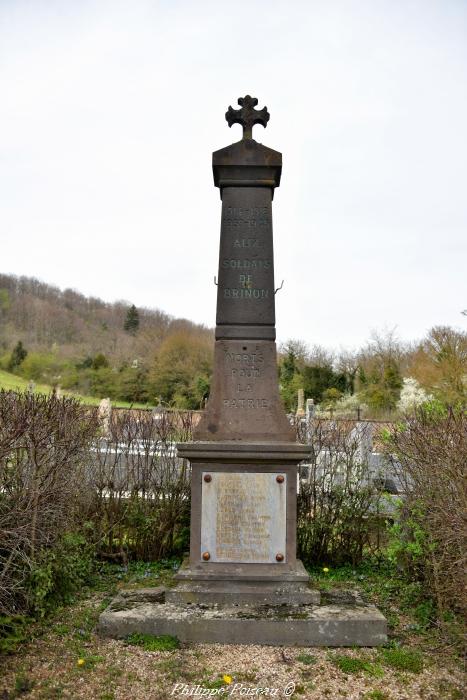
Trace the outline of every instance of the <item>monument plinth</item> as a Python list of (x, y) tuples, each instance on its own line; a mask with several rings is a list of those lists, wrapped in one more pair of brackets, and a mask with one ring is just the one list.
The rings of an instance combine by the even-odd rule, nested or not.
[(279, 397), (275, 336), (275, 290), (273, 248), (272, 203), (275, 188), (281, 183), (282, 154), (252, 140), (253, 125), (266, 125), (269, 119), (268, 109), (256, 110), (257, 99), (247, 96), (239, 99), (240, 110), (228, 109), (226, 116), (229, 126), (238, 122), (243, 128), (242, 140), (213, 153), (214, 185), (220, 189), (222, 207), (213, 380), (208, 405), (190, 443), (178, 444), (178, 454), (190, 461), (192, 468), (190, 554), (176, 575), (177, 585), (173, 588), (122, 592), (100, 617), (99, 630), (106, 636), (123, 637), (134, 632), (175, 635), (183, 641), (285, 645), (373, 646), (387, 642), (385, 619), (374, 606), (367, 605), (354, 593), (334, 595), (328, 593), (326, 604), (320, 605), (320, 594), (311, 588), (308, 574), (296, 555), (296, 509), (298, 464), (310, 453), (310, 446), (297, 443)]

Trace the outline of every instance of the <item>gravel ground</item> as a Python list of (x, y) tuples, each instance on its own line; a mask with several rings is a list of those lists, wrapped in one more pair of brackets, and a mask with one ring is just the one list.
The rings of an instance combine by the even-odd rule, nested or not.
[[(419, 673), (397, 670), (386, 665), (377, 649), (355, 649), (278, 648), (262, 646), (213, 645), (187, 645), (173, 651), (151, 651), (119, 641), (98, 638), (93, 629), (102, 605), (102, 596), (95, 595), (90, 599), (62, 612), (62, 617), (57, 617), (43, 634), (13, 656), (0, 658), (3, 668), (0, 672), (0, 700), (16, 698), (84, 698), (88, 700), (162, 700), (169, 698), (231, 697), (235, 698), (258, 697), (365, 700), (459, 700), (463, 699), (463, 673), (459, 663), (443, 650), (423, 655), (423, 669)], [(345, 656), (365, 660), (367, 668), (358, 672), (344, 673), (336, 664), (336, 658)]]

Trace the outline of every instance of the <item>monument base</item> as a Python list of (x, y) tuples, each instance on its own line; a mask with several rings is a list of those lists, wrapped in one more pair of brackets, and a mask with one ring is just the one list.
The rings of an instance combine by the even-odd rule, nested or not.
[(144, 589), (121, 592), (99, 618), (98, 632), (104, 637), (123, 638), (135, 632), (155, 635), (171, 635), (186, 643), (260, 644), (278, 646), (327, 646), (331, 647), (380, 646), (387, 642), (387, 621), (374, 605), (366, 605), (354, 591), (327, 592), (324, 605), (265, 605), (223, 606), (199, 604), (177, 604), (166, 600), (168, 592), (163, 587), (155, 589)]
[(186, 559), (175, 576), (178, 583), (176, 587), (167, 590), (165, 597), (166, 602), (178, 604), (200, 604), (226, 606), (266, 605), (270, 606), (293, 605), (320, 605), (320, 592), (309, 587), (309, 576), (301, 562), (297, 560), (293, 569), (282, 571), (273, 565), (256, 566), (252, 573), (251, 566), (237, 566), (234, 578), (230, 569), (218, 564), (209, 569), (204, 565), (191, 567)]

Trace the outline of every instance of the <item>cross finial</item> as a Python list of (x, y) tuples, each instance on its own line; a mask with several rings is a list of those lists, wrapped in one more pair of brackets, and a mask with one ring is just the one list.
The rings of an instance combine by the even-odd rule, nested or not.
[(258, 103), (258, 99), (247, 95), (243, 98), (239, 98), (238, 103), (242, 109), (233, 109), (230, 105), (225, 116), (230, 128), (233, 124), (238, 123), (243, 126), (243, 139), (252, 139), (252, 129), (255, 124), (262, 124), (265, 128), (270, 117), (266, 107), (260, 110), (253, 109)]

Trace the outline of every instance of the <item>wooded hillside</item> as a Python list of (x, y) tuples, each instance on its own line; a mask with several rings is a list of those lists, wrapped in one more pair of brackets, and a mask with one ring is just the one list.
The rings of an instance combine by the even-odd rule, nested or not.
[[(100, 396), (138, 401), (174, 400), (189, 407), (198, 408), (209, 384), (213, 338), (212, 330), (185, 319), (174, 318), (159, 309), (137, 308), (125, 301), (109, 303), (97, 298), (85, 296), (71, 289), (62, 290), (33, 278), (0, 274), (0, 354), (2, 366), (29, 379)], [(11, 356), (20, 341), (27, 354), (24, 358), (19, 357), (16, 365), (11, 363)], [(197, 393), (197, 386), (201, 386), (201, 396)], [(162, 377), (163, 370), (168, 376)]]

